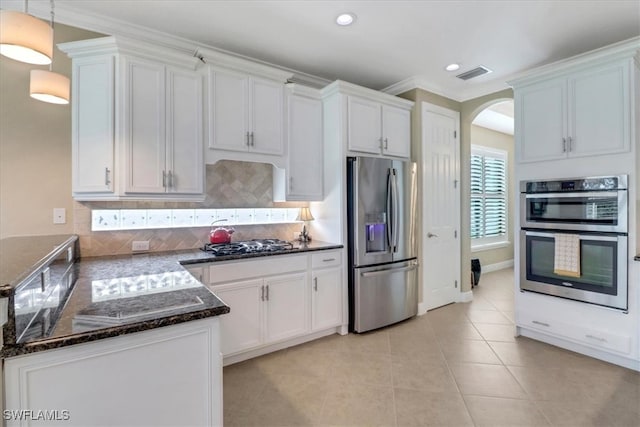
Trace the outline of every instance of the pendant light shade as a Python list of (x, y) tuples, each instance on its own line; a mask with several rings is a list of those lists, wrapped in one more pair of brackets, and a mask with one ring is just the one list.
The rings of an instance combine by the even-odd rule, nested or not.
[(44, 65), (52, 63), (53, 41), (53, 28), (47, 23), (26, 13), (16, 11), (0, 10), (0, 54), (19, 61), (33, 64)]
[(35, 99), (49, 103), (60, 104), (69, 104), (70, 80), (66, 76), (46, 70), (31, 70), (30, 81), (30, 96)]

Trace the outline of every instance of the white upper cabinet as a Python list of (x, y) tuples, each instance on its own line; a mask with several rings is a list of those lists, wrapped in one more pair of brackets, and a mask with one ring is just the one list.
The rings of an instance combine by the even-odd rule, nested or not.
[(406, 159), (410, 158), (411, 136), (411, 110), (415, 102), (342, 81), (336, 81), (321, 90), (325, 115), (324, 119), (325, 141), (331, 142), (324, 147), (337, 144), (345, 155), (369, 155), (379, 157)]
[(108, 195), (114, 194), (114, 100), (113, 96), (114, 88), (115, 57), (111, 55), (103, 55), (98, 57), (82, 58), (73, 61), (72, 134), (72, 190), (74, 194), (88, 193)]
[(356, 96), (348, 96), (348, 147), (350, 151), (378, 154), (395, 157), (408, 158), (410, 154), (410, 110), (389, 105)]
[(97, 39), (61, 44), (60, 48), (73, 59), (72, 136), (73, 178), (73, 196), (79, 200), (119, 200), (132, 199), (181, 200), (200, 201), (204, 199), (203, 73), (195, 69), (195, 59), (173, 52), (163, 52), (141, 43), (106, 37)]
[(126, 101), (129, 111), (125, 110), (125, 137), (126, 193), (182, 193), (202, 194), (204, 190), (204, 172), (202, 122), (202, 75), (192, 71), (175, 69), (159, 63), (146, 62), (136, 59), (125, 58), (126, 67)]
[(274, 201), (323, 201), (323, 119), (322, 104), (318, 90), (294, 85), (287, 85), (296, 87), (286, 89), (286, 130), (288, 153), (285, 169), (273, 168), (273, 180)]
[(216, 150), (223, 150), (280, 156), (284, 155), (284, 83), (267, 79), (263, 79), (239, 72), (212, 67), (210, 71), (210, 148)]
[(596, 65), (585, 64), (557, 75), (550, 74), (546, 78), (524, 83), (514, 82), (515, 118), (515, 134), (520, 162), (532, 162), (553, 160), (574, 157), (621, 153), (629, 151), (631, 138), (631, 111), (630, 84), (632, 64), (631, 60), (618, 60), (607, 63), (600, 62)]
[(380, 103), (352, 96), (348, 96), (348, 146), (349, 150), (367, 153), (380, 154), (383, 146), (382, 127), (382, 111)]

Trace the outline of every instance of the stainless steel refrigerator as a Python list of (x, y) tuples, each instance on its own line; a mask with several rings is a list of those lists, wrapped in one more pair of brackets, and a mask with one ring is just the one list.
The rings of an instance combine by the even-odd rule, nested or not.
[(416, 199), (416, 168), (415, 163), (370, 157), (347, 157), (348, 254), (349, 274), (349, 331), (363, 332), (375, 329), (407, 319), (417, 314), (418, 296), (415, 217)]

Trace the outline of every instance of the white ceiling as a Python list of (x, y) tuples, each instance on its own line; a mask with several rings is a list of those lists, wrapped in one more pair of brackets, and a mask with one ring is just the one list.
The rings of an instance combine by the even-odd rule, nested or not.
[[(226, 50), (331, 80), (340, 79), (376, 89), (383, 89), (403, 81), (402, 88), (413, 84), (460, 101), (472, 98), (506, 88), (505, 80), (525, 70), (640, 35), (640, 0), (564, 1), (538, 0), (496, 1), (492, 0), (372, 1), (305, 1), (119, 0), (56, 0), (56, 21), (87, 28), (82, 22), (92, 22), (93, 30), (104, 32), (110, 28), (118, 28), (108, 34), (132, 32), (143, 34), (145, 28), (161, 31), (202, 44)], [(494, 72), (466, 82), (454, 76), (479, 65), (489, 67)], [(357, 14), (356, 23), (350, 27), (337, 27), (335, 17), (344, 10)], [(44, 17), (48, 16), (49, 0), (30, 0), (31, 13)], [(0, 0), (1, 8), (22, 9), (22, 1)], [(452, 73), (444, 71), (444, 66), (452, 62), (461, 63), (461, 70)]]

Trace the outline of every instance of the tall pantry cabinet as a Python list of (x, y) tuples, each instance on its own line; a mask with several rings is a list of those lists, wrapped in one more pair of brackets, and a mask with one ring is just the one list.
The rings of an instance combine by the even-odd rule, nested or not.
[(204, 186), (203, 134), (204, 104), (203, 95), (204, 73), (196, 68), (196, 59), (183, 54), (159, 51), (154, 47), (120, 38), (107, 37), (62, 44), (58, 46), (73, 59), (72, 148), (72, 185), (74, 198), (81, 200), (157, 199), (166, 200), (203, 200)]

